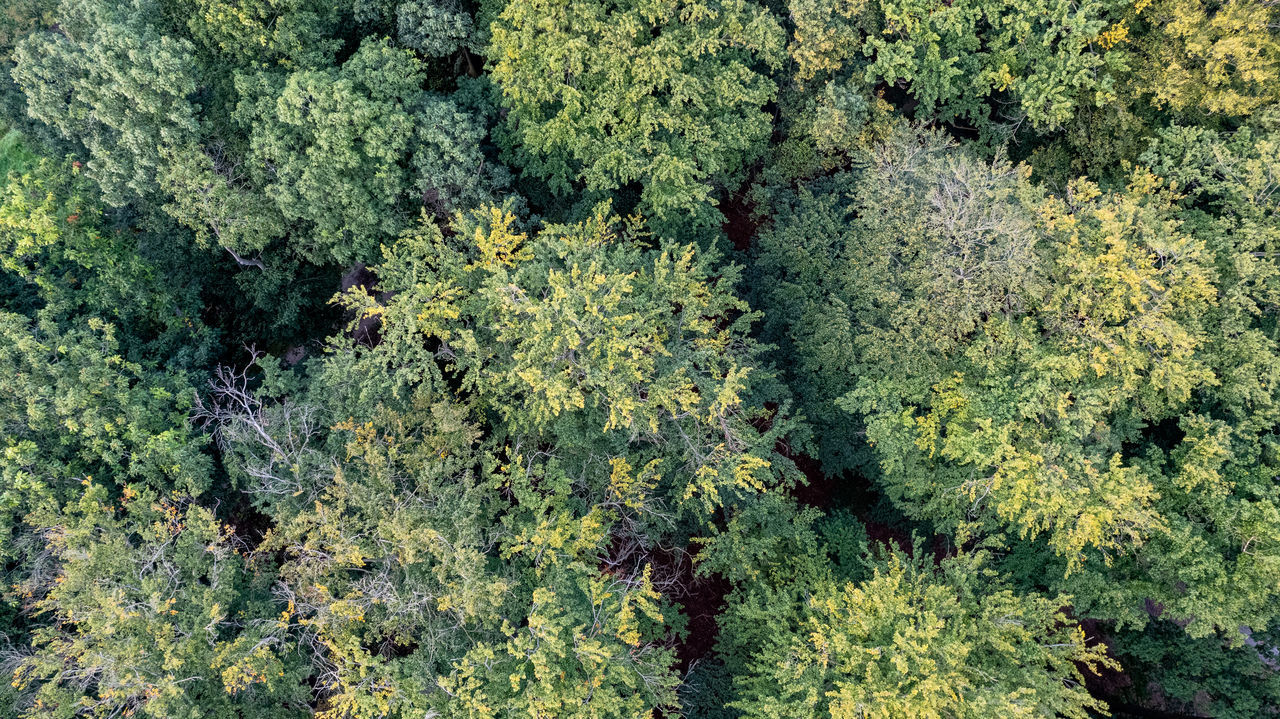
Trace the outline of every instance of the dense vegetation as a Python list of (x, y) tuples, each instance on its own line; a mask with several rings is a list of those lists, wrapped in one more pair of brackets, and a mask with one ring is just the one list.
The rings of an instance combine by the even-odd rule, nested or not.
[(0, 716), (35, 718), (609, 719), (770, 719), (1280, 716), (1280, 3), (1247, 0), (12, 0), (0, 15), (0, 589)]

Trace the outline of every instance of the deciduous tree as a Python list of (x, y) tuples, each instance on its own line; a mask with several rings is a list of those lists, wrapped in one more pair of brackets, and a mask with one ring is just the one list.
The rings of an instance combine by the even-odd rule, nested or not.
[(506, 147), (516, 166), (548, 183), (553, 192), (564, 196), (582, 187), (594, 193), (619, 190), (634, 182), (640, 186), (641, 213), (663, 220), (689, 217), (704, 223), (719, 224), (713, 213), (716, 186), (730, 184), (759, 155), (771, 129), (771, 118), (763, 107), (775, 97), (776, 87), (765, 71), (780, 64), (784, 39), (779, 25), (766, 9), (742, 0), (631, 2), (576, 1), (567, 3), (538, 1), (508, 3), (494, 22), (488, 53), (508, 114)]

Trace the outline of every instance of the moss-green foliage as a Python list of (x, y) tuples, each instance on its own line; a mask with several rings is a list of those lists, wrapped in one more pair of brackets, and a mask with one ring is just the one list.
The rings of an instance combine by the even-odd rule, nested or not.
[(0, 314), (0, 368), (4, 368), (1, 383), (0, 420), (5, 428), (0, 468), (5, 543), (0, 546), (8, 563), (6, 573), (19, 580), (49, 571), (41, 554), (44, 544), (40, 531), (56, 525), (61, 507), (82, 493), (81, 483), (95, 477), (107, 487), (139, 482), (156, 489), (195, 494), (209, 487), (210, 459), (200, 452), (203, 441), (185, 424), (192, 393), (184, 378), (133, 363), (120, 356), (114, 327), (95, 317), (77, 316), (60, 326), (46, 310), (35, 319), (7, 312)]
[(473, 19), (458, 0), (409, 0), (398, 4), (395, 10), (397, 32), (396, 37), (401, 44), (429, 56), (448, 56), (460, 47), (477, 49), (471, 39), (473, 32)]
[(57, 567), (56, 576), (34, 578), (23, 590), (38, 611), (56, 616), (57, 622), (35, 631), (33, 653), (14, 670), (16, 688), (34, 690), (28, 717), (55, 717), (123, 712), (149, 717), (234, 717), (265, 712), (277, 717), (301, 716), (304, 690), (298, 683), (307, 669), (283, 642), (264, 575), (250, 569), (229, 527), (220, 523), (209, 510), (181, 497), (163, 497), (127, 486), (118, 502), (104, 484), (86, 479), (84, 492), (67, 509), (59, 525), (45, 534)]
[(867, 153), (855, 168), (770, 197), (773, 214), (758, 240), (756, 275), (750, 281), (764, 315), (764, 336), (779, 345), (778, 356), (808, 418), (816, 425), (821, 460), (829, 473), (856, 467), (862, 429), (835, 403), (860, 380), (877, 376), (926, 388), (948, 372), (947, 359), (987, 317), (1020, 305), (1026, 285), (1039, 281), (1030, 229), (1035, 193), (1020, 170), (1006, 164), (989, 165), (957, 151), (937, 134), (902, 131)]
[(105, 201), (117, 207), (133, 199), (152, 201), (158, 196), (163, 147), (193, 143), (199, 132), (196, 106), (191, 100), (197, 85), (194, 47), (188, 40), (162, 34), (145, 19), (159, 10), (154, 4), (143, 2), (109, 6), (93, 0), (70, 1), (59, 8), (59, 30), (33, 33), (17, 45), (13, 77), (26, 94), (28, 112), (36, 119), (57, 129), (65, 138), (83, 144), (87, 152), (86, 170), (99, 184)]
[(335, 37), (340, 31), (342, 4), (316, 0), (181, 0), (170, 3), (173, 15), (186, 26), (194, 43), (232, 67), (254, 67), (318, 68), (330, 64), (343, 43)]
[(507, 180), (503, 168), (487, 163), (481, 147), (488, 129), (445, 97), (426, 93), (423, 66), (411, 51), (372, 36), (335, 66), (344, 43), (342, 14), (333, 4), (192, 2), (104, 4), (94, 0), (69, 0), (58, 8), (58, 27), (32, 33), (15, 45), (13, 77), (25, 94), (26, 111), (86, 151), (85, 173), (97, 182), (106, 203), (118, 207), (130, 202), (149, 212), (162, 210), (197, 232), (200, 240), (224, 246), (247, 267), (274, 241), (288, 236), (290, 252), (316, 264), (375, 259), (379, 243), (402, 230), (414, 204), (442, 213), (487, 200)]
[(334, 70), (306, 70), (283, 75), (268, 73), (238, 76), (237, 90), (243, 98), (236, 118), (250, 130), (252, 176), (287, 223), (304, 223), (299, 250), (317, 263), (333, 259), (346, 263), (376, 257), (378, 243), (397, 234), (410, 218), (405, 208), (411, 200), (447, 211), (460, 202), (473, 203), (485, 200), (485, 159), (477, 147), (484, 134), (447, 99), (422, 93), (422, 65), (411, 52), (369, 39), (341, 67)]
[(55, 162), (29, 157), (20, 159), (24, 170), (11, 175), (0, 196), (0, 264), (12, 286), (5, 292), (10, 307), (39, 306), (51, 317), (65, 318), (88, 314), (110, 320), (119, 330), (125, 354), (135, 360), (163, 355), (172, 369), (195, 367), (207, 361), (215, 336), (200, 318), (199, 287), (171, 284), (181, 254), (148, 245), (150, 238), (114, 225), (104, 213), (92, 183), (87, 182), (77, 161)]
[(935, 117), (988, 130), (992, 124), (1027, 122), (1039, 130), (1055, 130), (1083, 107), (1100, 105), (1114, 98), (1116, 63), (1104, 51), (1111, 45), (1101, 40), (1112, 2), (1020, 2), (1008, 0), (881, 0), (877, 2), (794, 0), (789, 5), (795, 26), (790, 51), (796, 63), (795, 81), (818, 88), (820, 113), (848, 113), (851, 106), (844, 96), (880, 83), (899, 86), (911, 93), (917, 118)]
[[(763, 239), (761, 265), (781, 281), (767, 282), (762, 305), (783, 334), (784, 359), (818, 403), (819, 441), (849, 436), (853, 417), (861, 421), (886, 493), (907, 513), (953, 531), (1005, 534), (1004, 541), (1042, 537), (1063, 562), (1040, 577), (1051, 586), (1072, 588), (1083, 608), (1126, 622), (1144, 623), (1143, 599), (1156, 598), (1196, 636), (1275, 621), (1277, 490), (1271, 476), (1272, 381), (1277, 355), (1263, 332), (1274, 260), (1262, 248), (1268, 240), (1266, 198), (1247, 194), (1216, 212), (1187, 215), (1176, 206), (1178, 175), (1193, 172), (1186, 156), (1171, 179), (1140, 172), (1124, 192), (1102, 193), (1090, 183), (1074, 183), (1064, 199), (1038, 196), (1016, 169), (958, 157), (928, 137), (905, 136), (876, 151), (863, 168), (801, 190)], [(1240, 163), (1223, 185), (1205, 180), (1195, 192), (1238, 192), (1268, 171), (1270, 144), (1250, 144), (1261, 156), (1233, 158), (1220, 139), (1214, 163)], [(839, 468), (843, 456), (831, 453), (826, 466)]]
[(631, 2), (509, 2), (493, 24), (488, 54), (508, 112), (506, 146), (514, 163), (527, 173), (545, 180), (554, 192), (564, 195), (584, 188), (592, 194), (617, 190), (631, 183), (640, 184), (640, 212), (666, 221), (693, 216), (696, 223), (718, 223), (712, 208), (715, 187), (741, 180), (743, 169), (760, 154), (772, 123), (763, 106), (775, 97), (776, 86), (765, 71), (779, 66), (784, 40), (780, 26), (767, 10), (743, 0)]
[[(899, 716), (1088, 716), (1087, 709), (1098, 706), (1079, 683), (1083, 674), (1109, 664), (1102, 647), (1088, 647), (1083, 631), (1060, 612), (1069, 599), (1014, 592), (991, 566), (990, 558), (982, 552), (935, 560), (917, 539), (910, 554), (898, 549), (870, 548), (860, 522), (843, 511), (815, 523), (813, 510), (799, 511), (785, 503), (768, 502), (738, 514), (729, 524), (734, 531), (710, 541), (705, 550), (712, 552), (708, 567), (726, 574), (738, 583), (721, 618), (717, 660), (705, 678), (720, 683), (718, 690), (727, 707), (752, 717)], [(690, 697), (697, 716), (709, 715)]]
[(1114, 39), (1109, 44), (1128, 49), (1133, 55), (1133, 91), (1159, 106), (1203, 116), (1222, 115), (1245, 116), (1275, 103), (1280, 69), (1280, 32), (1276, 26), (1280, 13), (1273, 4), (1232, 1), (1210, 3), (1199, 0), (1158, 0), (1151, 2), (1135, 2), (1109, 31)]
[(1249, 632), (1237, 647), (1218, 638), (1192, 639), (1171, 622), (1155, 622), (1141, 633), (1122, 633), (1116, 636), (1113, 650), (1118, 660), (1122, 662), (1132, 683), (1126, 697), (1131, 703), (1138, 704), (1155, 700), (1182, 712), (1231, 719), (1262, 716), (1280, 701), (1280, 673), (1277, 669), (1277, 640), (1274, 632)]
[[(513, 458), (546, 445), (605, 480), (598, 470), (621, 456), (641, 478), (627, 480), (638, 508), (648, 508), (650, 500), (711, 510), (728, 496), (759, 491), (772, 484), (788, 463), (774, 454), (773, 442), (785, 425), (763, 432), (750, 424), (773, 414), (752, 403), (755, 346), (745, 335), (752, 316), (732, 291), (737, 271), (730, 265), (712, 276), (713, 257), (690, 246), (648, 236), (641, 224), (625, 223), (601, 206), (589, 221), (528, 231), (508, 209), (492, 206), (456, 220), (448, 237), (428, 222), (405, 234), (376, 269), (381, 279), (378, 289), (393, 298), (383, 306), (362, 293), (348, 294), (347, 303), (366, 317), (381, 320), (382, 341), (376, 351), (392, 366), (418, 366), (437, 376), (452, 375), (501, 429), (494, 435), (510, 443)], [(664, 488), (654, 496), (650, 484)]]
[(1057, 135), (1041, 136), (1022, 128), (1014, 152), (1028, 152), (1041, 175), (1060, 191), (1069, 180), (1082, 173), (1113, 187), (1123, 186), (1154, 137), (1171, 124), (1190, 125), (1210, 131), (1230, 130), (1253, 115), (1269, 113), (1277, 101), (1277, 74), (1280, 70), (1280, 31), (1276, 22), (1279, 10), (1267, 3), (1140, 0), (1114, 4), (1095, 47), (1104, 49), (1109, 62), (1125, 70), (1112, 73), (1113, 91), (1097, 106), (1082, 105)]
[(0, 716), (21, 718), (618, 719), (777, 717), (1084, 717), (1111, 711), (1251, 718), (1280, 712), (1280, 346), (1280, 4), (1249, 0), (13, 0), (0, 9)]
[(1108, 663), (1103, 648), (1087, 646), (1083, 632), (1058, 611), (1064, 600), (1017, 594), (1000, 585), (978, 554), (946, 559), (935, 569), (930, 558), (913, 558), (896, 551), (871, 564), (869, 577), (861, 583), (821, 581), (794, 598), (789, 612), (779, 606), (787, 598), (754, 594), (726, 617), (733, 622), (759, 622), (765, 626), (760, 647), (749, 656), (747, 672), (738, 678), (736, 707), (752, 717), (896, 717), (909, 716), (970, 717), (1002, 716), (1085, 717), (1100, 704), (1081, 686), (1082, 672)]
[(21, 173), (33, 164), (37, 157), (27, 146), (21, 134), (17, 130), (9, 129), (0, 139), (0, 173), (7, 177), (11, 171)]

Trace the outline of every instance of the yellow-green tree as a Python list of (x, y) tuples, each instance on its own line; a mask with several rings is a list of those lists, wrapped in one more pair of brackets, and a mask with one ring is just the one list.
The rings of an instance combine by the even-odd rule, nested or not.
[(306, 667), (275, 620), (276, 609), (267, 587), (268, 576), (250, 567), (232, 529), (216, 519), (213, 513), (184, 497), (163, 495), (127, 484), (118, 498), (105, 483), (84, 479), (84, 491), (44, 533), (56, 567), (49, 576), (34, 578), (22, 587), (36, 611), (56, 619), (34, 631), (33, 653), (15, 668), (14, 684), (33, 693), (24, 716), (35, 718), (128, 715), (165, 719), (200, 716), (229, 718), (268, 711), (279, 717), (304, 715)]
[(641, 212), (659, 219), (672, 220), (693, 215), (702, 223), (720, 224), (713, 211), (716, 187), (732, 183), (761, 152), (773, 125), (764, 107), (776, 94), (776, 85), (766, 72), (781, 62), (784, 39), (779, 23), (763, 7), (741, 0), (675, 0), (608, 2), (599, 0), (537, 1), (507, 3), (493, 23), (488, 53), (507, 113), (507, 148), (516, 166), (546, 181), (553, 192), (563, 196), (584, 187), (592, 194), (619, 190), (634, 182), (640, 186)]
[(819, 112), (842, 112), (841, 96), (854, 91), (868, 97), (877, 83), (903, 87), (918, 104), (915, 115), (986, 128), (993, 124), (1021, 124), (1024, 120), (1040, 132), (1060, 128), (1079, 108), (1100, 105), (1114, 98), (1116, 72), (1121, 68), (1104, 52), (1108, 46), (1099, 36), (1108, 27), (1109, 3), (1094, 0), (1079, 3), (1056, 0), (895, 0), (822, 2), (814, 0), (793, 0), (789, 6), (795, 26), (789, 49), (796, 66), (795, 81), (802, 87), (819, 90)]
[[(1195, 636), (1274, 622), (1277, 542), (1269, 520), (1277, 508), (1270, 453), (1276, 352), (1269, 332), (1274, 282), (1268, 193), (1247, 190), (1265, 187), (1273, 144), (1244, 142), (1230, 155), (1226, 145), (1189, 144), (1171, 177), (1138, 172), (1125, 190), (1105, 193), (1084, 180), (1070, 185), (1063, 197), (1039, 197), (1024, 181), (939, 149), (933, 161), (914, 138), (883, 151), (863, 169), (816, 185), (824, 194), (798, 194), (764, 243), (766, 315), (800, 314), (785, 330), (793, 373), (864, 423), (871, 470), (903, 512), (952, 532), (974, 531), (1041, 557), (1034, 582), (1071, 590), (1082, 610), (1140, 625), (1148, 620), (1143, 600), (1156, 600)], [(1234, 192), (1235, 201), (1183, 209), (1177, 189), (1198, 157), (1205, 161), (1201, 200)], [(818, 427), (824, 438), (846, 430), (848, 418), (831, 412)]]
[(1213, 2), (1202, 0), (1139, 0), (1133, 3), (1128, 14), (1109, 30), (1116, 46), (1133, 53), (1133, 90), (1159, 107), (1202, 116), (1245, 116), (1275, 103), (1280, 95), (1280, 9), (1271, 3), (1236, 0)]
[(735, 706), (749, 716), (792, 719), (828, 717), (975, 719), (983, 716), (1088, 718), (1093, 710), (1106, 708), (1083, 688), (1084, 672), (1112, 665), (1101, 646), (1088, 646), (1083, 631), (1060, 611), (1065, 599), (1016, 594), (1004, 585), (978, 554), (944, 559), (937, 568), (930, 557), (915, 557), (895, 551), (872, 563), (870, 576), (861, 583), (825, 581), (807, 590), (802, 601), (780, 620), (780, 608), (749, 603), (732, 611), (735, 622), (773, 613), (767, 622), (775, 628), (748, 662), (748, 673), (737, 680), (738, 699)]

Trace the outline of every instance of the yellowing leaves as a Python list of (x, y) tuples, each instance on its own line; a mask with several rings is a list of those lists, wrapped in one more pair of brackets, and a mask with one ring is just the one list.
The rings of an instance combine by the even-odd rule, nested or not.
[(1241, 116), (1248, 115), (1275, 101), (1280, 87), (1280, 38), (1273, 30), (1280, 13), (1275, 6), (1265, 3), (1237, 0), (1211, 5), (1195, 0), (1141, 0), (1135, 4), (1134, 16), (1148, 22), (1151, 30), (1136, 40), (1138, 89), (1149, 94), (1157, 106), (1179, 110), (1196, 108), (1209, 113)]
[(516, 221), (516, 216), (498, 207), (489, 207), (488, 228), (477, 226), (474, 232), (473, 241), (481, 256), (477, 268), (513, 267), (531, 258), (531, 250), (523, 245), (527, 238), (526, 234), (513, 231), (512, 226)]
[(933, 559), (896, 552), (875, 560), (872, 576), (857, 584), (823, 580), (806, 589), (806, 598), (796, 609), (750, 604), (752, 612), (770, 613), (759, 630), (767, 634), (755, 654), (747, 658), (748, 674), (735, 707), (749, 715), (776, 719), (797, 715), (854, 718), (1028, 716), (1028, 709), (1081, 719), (1100, 704), (1079, 684), (1082, 669), (1115, 665), (1100, 647), (1089, 648), (1077, 627), (1058, 612), (1059, 599), (1014, 594), (984, 563), (982, 555), (960, 555), (934, 564)]
[[(1128, 40), (1129, 28), (1126, 22), (1122, 20), (1114, 25), (1099, 36), (1099, 42), (1104, 49), (1109, 49)], [(1135, 9), (1136, 12), (1140, 12), (1140, 9)]]

